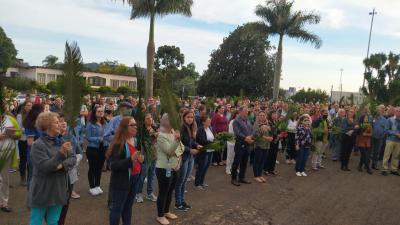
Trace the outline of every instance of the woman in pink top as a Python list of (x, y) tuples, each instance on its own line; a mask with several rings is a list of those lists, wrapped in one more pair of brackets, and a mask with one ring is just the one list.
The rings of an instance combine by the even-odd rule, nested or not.
[[(221, 132), (226, 132), (228, 129), (228, 122), (224, 114), (224, 107), (221, 105), (217, 106), (217, 107), (212, 119), (211, 124), (213, 132), (214, 130), (214, 135), (215, 135)], [(216, 152), (216, 150), (213, 154), (213, 166), (217, 166), (218, 165), (222, 166), (226, 164), (225, 163), (221, 161), (224, 157), (222, 157), (221, 152)], [(226, 157), (226, 150), (224, 149), (223, 155)]]

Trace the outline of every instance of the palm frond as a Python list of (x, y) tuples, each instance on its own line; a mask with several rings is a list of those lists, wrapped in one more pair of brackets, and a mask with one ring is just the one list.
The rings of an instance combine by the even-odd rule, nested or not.
[(320, 37), (318, 35), (314, 34), (313, 33), (303, 29), (295, 29), (297, 30), (292, 30), (288, 33), (287, 33), (289, 37), (298, 39), (300, 42), (305, 43), (310, 43), (314, 45), (317, 49), (321, 47), (322, 45), (322, 41)]
[(193, 0), (160, 0), (157, 2), (156, 9), (156, 15), (163, 16), (170, 14), (180, 14), (189, 17), (192, 15), (191, 10), (191, 8), (193, 4)]
[(181, 126), (181, 119), (179, 118), (178, 109), (179, 105), (176, 97), (173, 92), (172, 83), (170, 76), (167, 75), (165, 70), (164, 69), (164, 74), (162, 75), (161, 82), (160, 87), (161, 85), (161, 96), (160, 94), (161, 107), (163, 112), (168, 114), (168, 116), (170, 123), (171, 127), (176, 130), (179, 130)]
[(63, 106), (62, 110), (65, 116), (67, 122), (70, 127), (75, 127), (77, 118), (78, 114), (79, 115), (81, 103), (81, 98), (83, 97), (84, 91), (83, 91), (86, 85), (85, 80), (82, 76), (83, 66), (83, 62), (80, 50), (76, 42), (69, 44), (67, 41), (65, 45), (64, 63), (63, 68), (63, 76), (60, 81), (61, 89), (61, 93), (64, 97), (65, 102)]

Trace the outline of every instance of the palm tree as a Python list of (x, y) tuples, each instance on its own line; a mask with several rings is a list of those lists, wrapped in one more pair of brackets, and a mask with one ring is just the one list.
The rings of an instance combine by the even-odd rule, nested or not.
[(293, 11), (293, 2), (285, 0), (267, 0), (265, 5), (258, 5), (255, 11), (256, 15), (260, 17), (264, 21), (260, 22), (268, 29), (270, 35), (279, 35), (279, 41), (276, 61), (275, 64), (273, 91), (273, 99), (276, 100), (279, 95), (279, 88), (281, 75), (282, 59), (282, 50), (283, 38), (285, 35), (299, 40), (300, 42), (313, 44), (316, 48), (320, 48), (322, 41), (319, 36), (305, 29), (305, 25), (310, 24), (318, 24), (320, 21), (320, 16), (313, 12), (297, 11)]
[(146, 88), (146, 98), (153, 97), (153, 81), (154, 59), (155, 52), (154, 33), (155, 17), (157, 16), (162, 17), (171, 14), (181, 14), (185, 16), (191, 16), (191, 7), (193, 4), (193, 0), (123, 0), (123, 2), (127, 2), (132, 8), (131, 15), (131, 19), (143, 18), (150, 18), (150, 24), (149, 39), (147, 49), (147, 65)]
[(58, 57), (57, 57), (53, 55), (48, 55), (42, 62), (43, 66), (50, 68), (54, 68), (56, 65), (58, 61)]

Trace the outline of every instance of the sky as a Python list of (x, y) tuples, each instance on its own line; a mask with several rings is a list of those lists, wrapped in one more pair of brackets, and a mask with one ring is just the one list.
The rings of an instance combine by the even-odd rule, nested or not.
[[(130, 7), (117, 0), (37, 0), (33, 1), (21, 0), (0, 0), (0, 25), (12, 40), (18, 51), (18, 57), (32, 65), (41, 65), (44, 58), (51, 54), (63, 59), (63, 53), (66, 41), (77, 41), (81, 49), (84, 62), (99, 62), (107, 60), (115, 60), (131, 66), (138, 61), (144, 67), (146, 63), (146, 50), (148, 39), (149, 21), (145, 19), (130, 20)], [(371, 42), (370, 53), (389, 52), (400, 54), (400, 12), (400, 0), (296, 0), (294, 4), (296, 10), (313, 11), (321, 15), (321, 24), (306, 27), (321, 37), (323, 44), (319, 50), (309, 44), (299, 43), (294, 39), (284, 38), (283, 49), (283, 63), (281, 87), (287, 87), (322, 89), (327, 91), (339, 89), (341, 69), (343, 69), (343, 91), (357, 91), (362, 84), (362, 76), (364, 69), (362, 62), (366, 56), (371, 18), (369, 13), (374, 7), (378, 13), (375, 17)], [(179, 47), (184, 55), (186, 63), (194, 62), (200, 75), (207, 67), (211, 54), (236, 27), (245, 23), (262, 20), (253, 13), (257, 4), (265, 4), (265, 0), (194, 0), (191, 18), (175, 15), (156, 19), (155, 32), (155, 46), (174, 45)], [(277, 46), (277, 37), (269, 37), (271, 44)]]

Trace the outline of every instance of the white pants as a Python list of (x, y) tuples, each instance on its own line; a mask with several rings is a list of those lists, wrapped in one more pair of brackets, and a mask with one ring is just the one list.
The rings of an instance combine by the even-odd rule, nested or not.
[(235, 142), (229, 142), (228, 140), (227, 145), (227, 153), (226, 168), (226, 172), (227, 174), (231, 174), (231, 167), (233, 163), (235, 154), (234, 150)]

